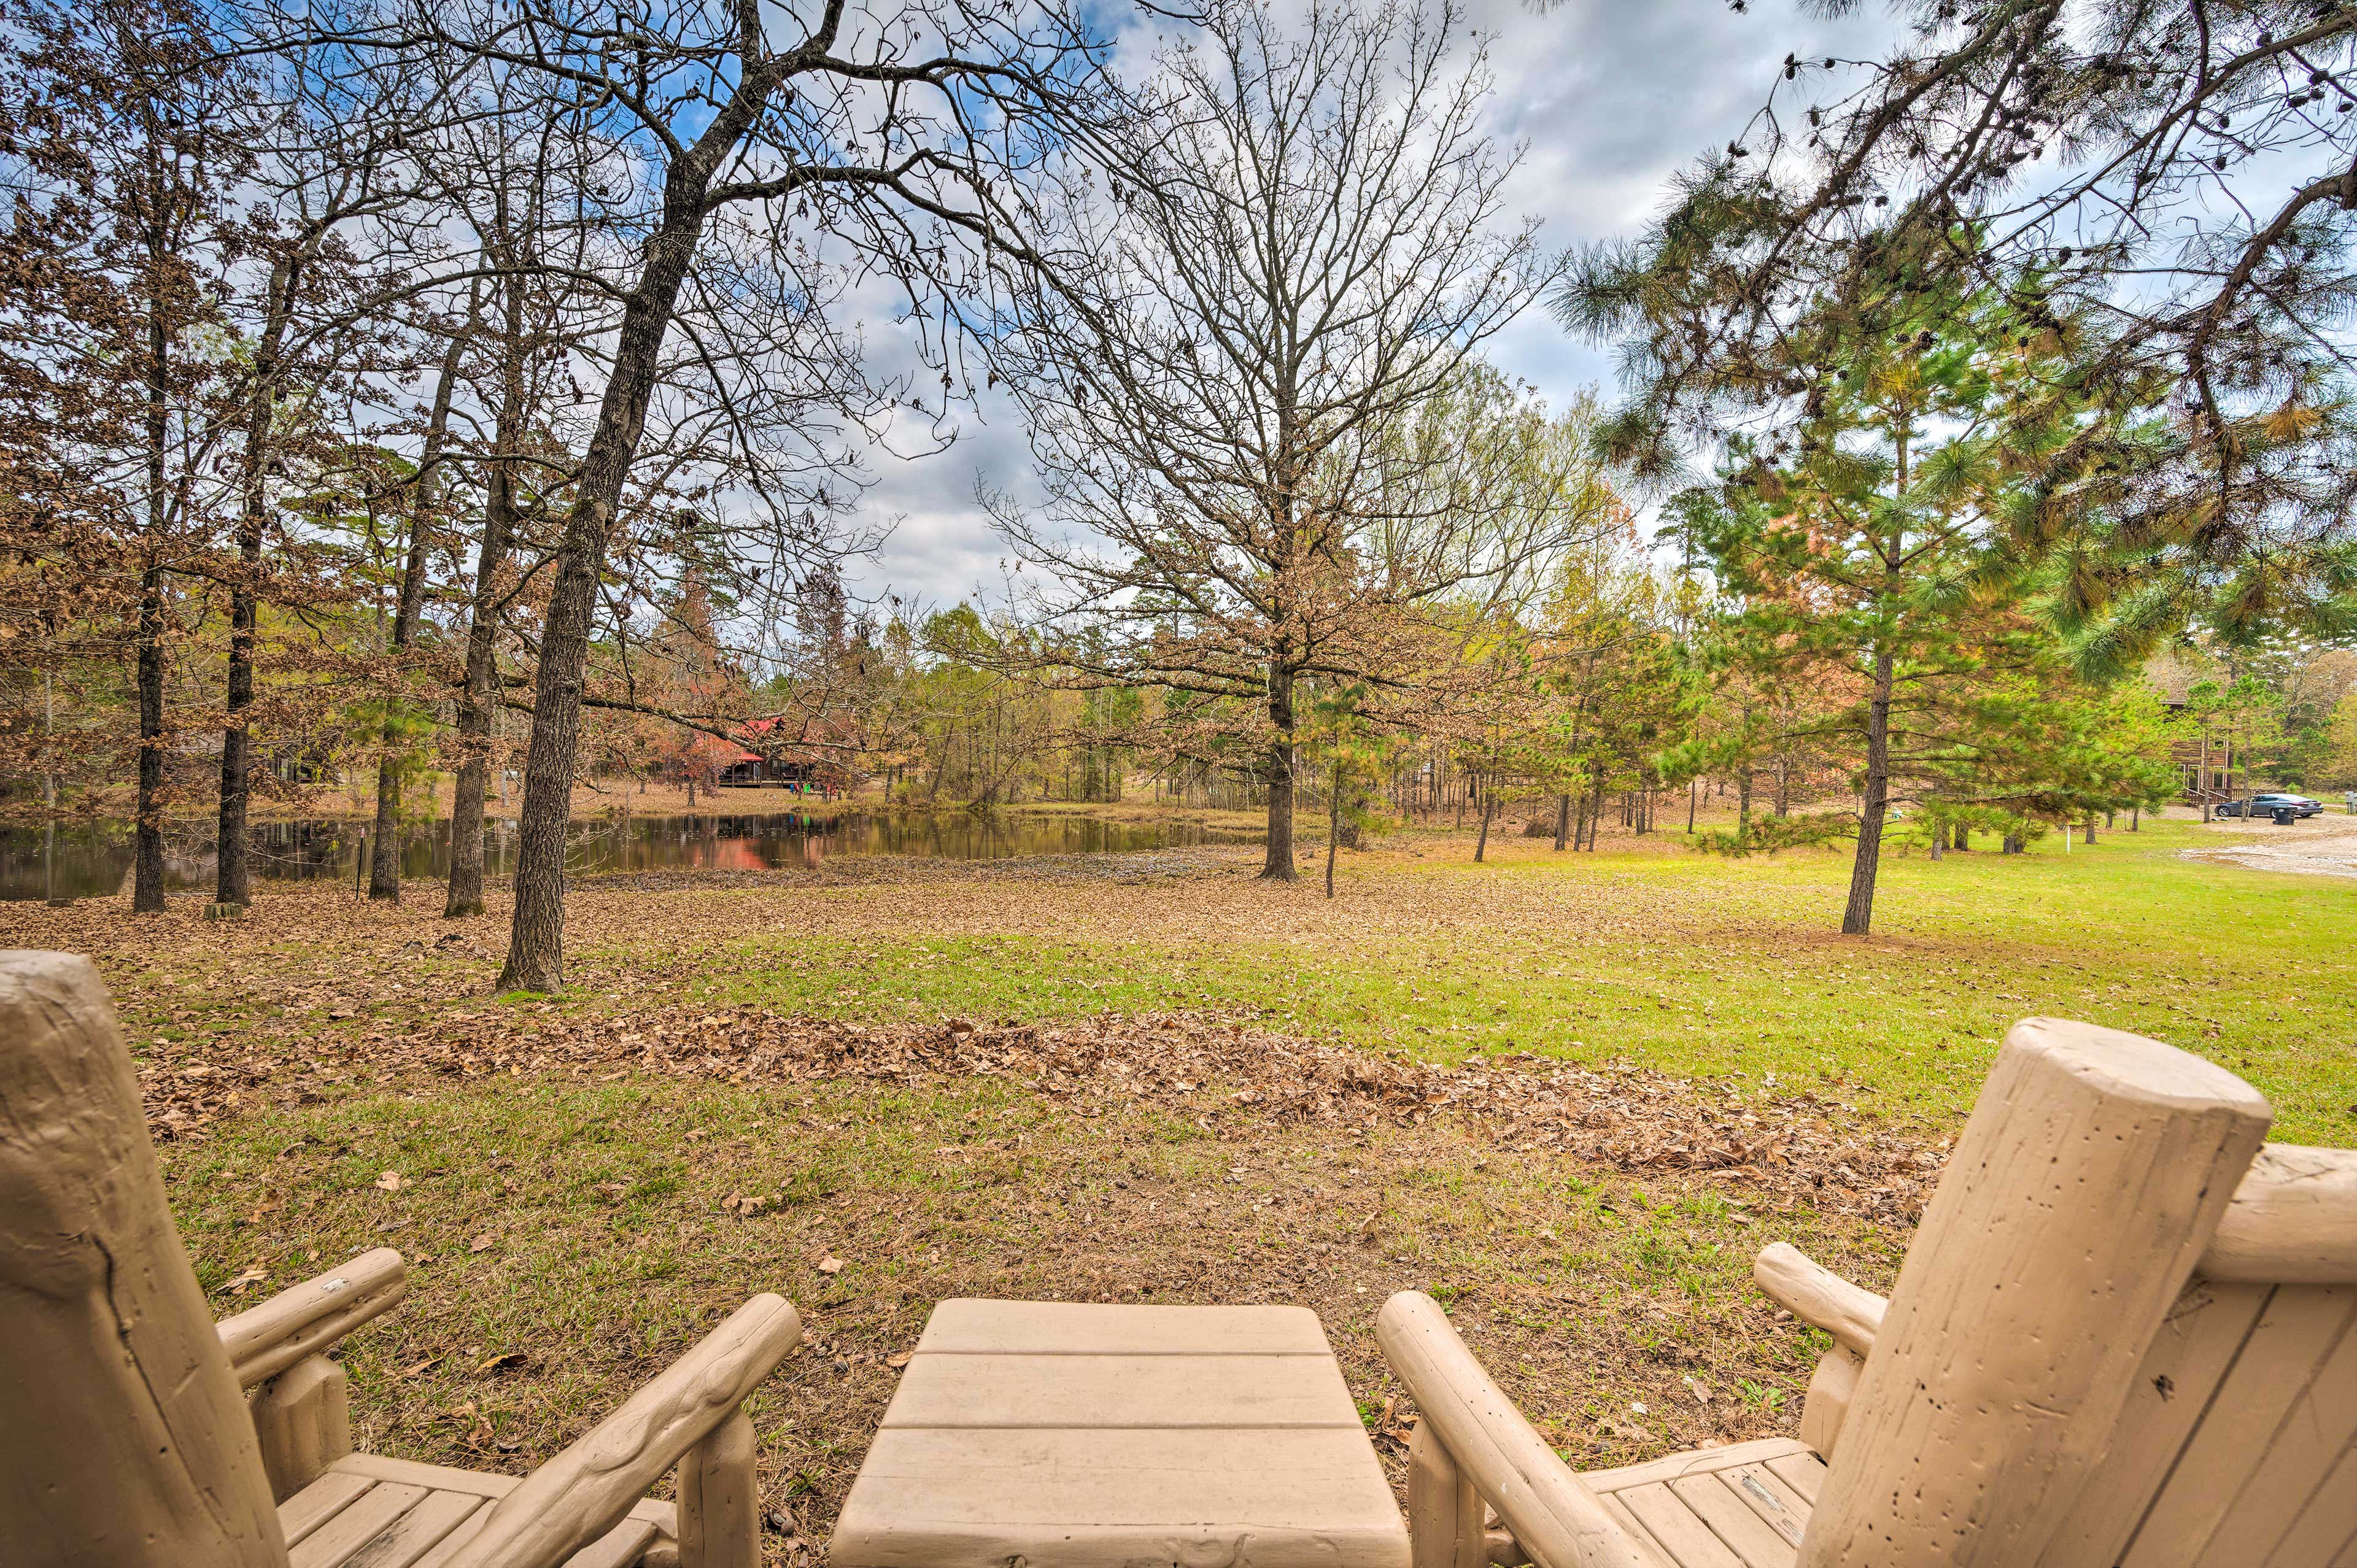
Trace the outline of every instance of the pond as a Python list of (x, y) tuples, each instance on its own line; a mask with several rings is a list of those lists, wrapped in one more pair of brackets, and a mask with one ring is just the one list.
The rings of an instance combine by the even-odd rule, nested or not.
[[(683, 869), (750, 870), (816, 866), (830, 859), (889, 854), (976, 860), (1048, 854), (1129, 853), (1215, 843), (1248, 842), (1245, 837), (1184, 822), (1124, 823), (1059, 815), (949, 813), (814, 818), (788, 812), (584, 820), (572, 825), (567, 865), (580, 873)], [(128, 889), (134, 850), (130, 823), (113, 821), (0, 829), (0, 900), (107, 897)], [(251, 829), (255, 876), (264, 879), (355, 877), (362, 823), (343, 819), (265, 823)], [(214, 836), (193, 824), (167, 830), (167, 888), (186, 893), (211, 888), (214, 874)], [(404, 878), (437, 879), (447, 875), (450, 824), (442, 822), (404, 828), (400, 842)], [(512, 871), (518, 839), (515, 822), (490, 822), (485, 832), (486, 867), (492, 875)]]

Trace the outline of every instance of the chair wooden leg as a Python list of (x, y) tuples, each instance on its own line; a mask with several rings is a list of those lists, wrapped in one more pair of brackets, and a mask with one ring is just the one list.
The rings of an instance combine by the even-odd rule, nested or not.
[(759, 1568), (759, 1520), (755, 1431), (741, 1407), (683, 1456), (679, 1476), (678, 1524), (681, 1568)]
[(265, 1470), (275, 1500), (283, 1502), (318, 1477), (331, 1464), (351, 1453), (347, 1375), (342, 1368), (324, 1356), (313, 1354), (264, 1382), (249, 1404)]
[(1806, 1389), (1799, 1433), (1801, 1439), (1829, 1465), (1840, 1430), (1846, 1420), (1865, 1363), (1846, 1348), (1837, 1345), (1820, 1360)]
[(1483, 1502), (1426, 1421), (1420, 1421), (1411, 1438), (1409, 1452), (1408, 1508), (1413, 1568), (1488, 1568), (1489, 1552)]

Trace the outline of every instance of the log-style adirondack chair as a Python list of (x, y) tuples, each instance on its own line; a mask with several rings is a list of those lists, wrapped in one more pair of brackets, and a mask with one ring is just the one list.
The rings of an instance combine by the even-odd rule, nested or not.
[(1409, 1515), (1416, 1568), (1532, 1563), (1553, 1568), (1886, 1568), (1932, 1563), (2014, 1568), (2345, 1568), (2357, 1563), (2357, 1152), (2263, 1144), (2273, 1112), (2247, 1084), (2201, 1058), (2138, 1036), (2074, 1023), (2032, 1018), (2011, 1030), (1886, 1301), (1778, 1245), (1760, 1255), (1754, 1277), (1769, 1296), (1834, 1338), (1810, 1385), (1798, 1439), (1744, 1443), (1586, 1475), (1569, 1470), (1482, 1370), (1430, 1298), (1403, 1292), (1382, 1310), (1378, 1340), (1423, 1412), (1411, 1445)]
[[(620, 1568), (640, 1563), (694, 1568), (757, 1568), (759, 1532), (753, 1429), (740, 1404), (801, 1339), (795, 1309), (774, 1294), (753, 1298), (579, 1441), (521, 1480), (353, 1453), (343, 1372), (323, 1352), (406, 1294), (399, 1254), (377, 1250), (216, 1326), (172, 1222), (131, 1063), (102, 984), (87, 961), (61, 953), (0, 952), (0, 1563), (65, 1568)], [(647, 1487), (677, 1466), (678, 1508), (646, 1499)]]

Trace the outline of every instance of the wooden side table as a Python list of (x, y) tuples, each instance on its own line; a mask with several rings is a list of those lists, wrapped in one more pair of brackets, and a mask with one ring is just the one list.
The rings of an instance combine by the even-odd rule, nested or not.
[(1305, 1308), (1127, 1305), (952, 1300), (935, 1307), (844, 1507), (828, 1553), (836, 1568), (1407, 1568), (1411, 1552), (1405, 1524), (1315, 1314)]

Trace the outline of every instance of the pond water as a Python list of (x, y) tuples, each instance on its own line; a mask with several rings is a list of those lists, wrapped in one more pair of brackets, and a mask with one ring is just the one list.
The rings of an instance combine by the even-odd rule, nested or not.
[[(1247, 840), (1190, 823), (1117, 823), (1074, 817), (1003, 813), (984, 817), (965, 812), (816, 819), (791, 811), (576, 822), (569, 837), (568, 866), (582, 873), (675, 869), (752, 870), (818, 865), (829, 859), (892, 854), (978, 860), (1043, 854), (1125, 853)], [(128, 890), (134, 837), (127, 822), (0, 828), (0, 900), (104, 897)], [(362, 822), (325, 820), (266, 823), (251, 830), (255, 876), (264, 879), (355, 876)], [(167, 832), (166, 880), (175, 892), (210, 889), (214, 878), (214, 838), (210, 832), (178, 825)], [(447, 875), (450, 824), (441, 822), (404, 829), (400, 844), (404, 877), (431, 879)], [(515, 822), (493, 820), (485, 830), (486, 867), (492, 875), (512, 871), (518, 841)]]

